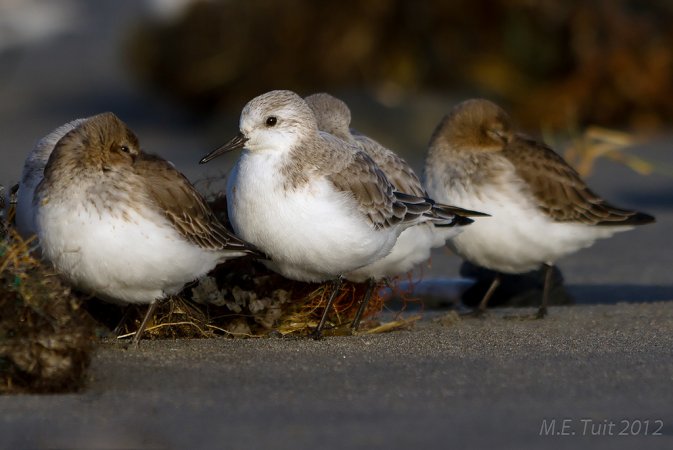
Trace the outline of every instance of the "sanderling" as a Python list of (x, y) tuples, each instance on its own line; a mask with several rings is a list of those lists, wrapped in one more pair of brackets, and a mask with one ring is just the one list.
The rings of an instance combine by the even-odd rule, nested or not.
[[(384, 257), (370, 264), (345, 274), (344, 278), (356, 282), (368, 282), (369, 286), (351, 327), (356, 331), (360, 320), (378, 280), (406, 273), (422, 262), (429, 260), (431, 249), (445, 245), (446, 241), (461, 232), (464, 225), (470, 224), (473, 220), (466, 217), (485, 215), (453, 206), (441, 205), (455, 214), (455, 220), (436, 228), (431, 222), (424, 222), (408, 228), (401, 233), (390, 253)], [(365, 135), (350, 128), (351, 120), (351, 111), (344, 101), (325, 93), (309, 95), (305, 100), (314, 113), (318, 128), (356, 146), (369, 155), (384, 173), (396, 191), (404, 192), (420, 197), (429, 197), (419, 178), (407, 162), (392, 151)]]
[(241, 113), (238, 136), (203, 158), (202, 164), (230, 150), (245, 148), (228, 179), (227, 193), (229, 218), (236, 233), (271, 257), (270, 268), (291, 279), (309, 282), (334, 281), (333, 291), (314, 335), (319, 336), (343, 275), (369, 264), (387, 255), (404, 229), (425, 221), (439, 219), (447, 222), (455, 218), (434, 210), (432, 202), (421, 197), (395, 192), (392, 185), (370, 157), (355, 146), (318, 129), (315, 116), (305, 101), (295, 93), (288, 91), (272, 91), (255, 98), (246, 105)]
[[(545, 144), (511, 130), (510, 119), (504, 110), (490, 101), (478, 99), (466, 101), (456, 106), (440, 123), (432, 136), (426, 161), (427, 190), (438, 201), (450, 201), (488, 213), (493, 217), (472, 225), (449, 242), (449, 246), (468, 261), (501, 273), (523, 273), (545, 265), (547, 269), (542, 302), (536, 317), (543, 317), (546, 313), (551, 267), (559, 258), (591, 245), (596, 239), (609, 237), (616, 232), (628, 230), (634, 226), (653, 222), (654, 218), (647, 214), (614, 207), (590, 190), (575, 170)], [(488, 300), (499, 284), (497, 275), (479, 306), (479, 312), (485, 311)]]
[(54, 146), (34, 195), (35, 225), (43, 255), (63, 275), (78, 288), (111, 302), (134, 304), (146, 303), (151, 305), (131, 345), (137, 345), (140, 336), (158, 301), (180, 291), (185, 284), (204, 275), (221, 261), (255, 252), (253, 248), (229, 232), (217, 219), (205, 201), (185, 177), (168, 162), (159, 157), (143, 153), (133, 132), (111, 112), (81, 120), (62, 136)]

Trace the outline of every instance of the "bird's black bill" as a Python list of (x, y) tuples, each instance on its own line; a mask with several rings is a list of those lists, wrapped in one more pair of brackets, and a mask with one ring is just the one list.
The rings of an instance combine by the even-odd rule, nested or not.
[(248, 139), (241, 132), (238, 135), (225, 144), (210, 153), (202, 158), (199, 162), (199, 164), (204, 164), (212, 160), (225, 153), (235, 150), (243, 148)]

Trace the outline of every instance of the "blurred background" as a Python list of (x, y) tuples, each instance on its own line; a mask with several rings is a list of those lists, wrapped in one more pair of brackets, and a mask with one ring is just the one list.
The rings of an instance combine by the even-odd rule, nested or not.
[[(345, 98), (354, 110), (354, 126), (376, 135), (401, 153), (422, 153), (435, 123), (457, 101), (480, 95), (502, 103), (524, 129), (552, 136), (571, 136), (593, 124), (641, 134), (665, 131), (673, 114), (673, 3), (667, 0), (602, 0), (553, 2), (529, 0), (426, 0), (415, 2), (400, 0), (337, 1), (272, 0), (129, 0), (90, 2), (83, 0), (0, 0), (0, 122), (3, 154), (27, 152), (34, 141), (65, 121), (107, 110), (115, 111), (135, 129), (150, 151), (189, 157), (194, 159), (235, 131), (238, 112), (249, 99), (270, 89), (287, 88), (304, 95), (323, 90)], [(13, 161), (3, 165), (2, 180), (17, 171)]]
[(562, 129), (578, 124), (597, 123), (645, 129), (659, 128), (673, 112), (673, 53), (673, 3), (667, 0), (651, 1), (600, 0), (555, 2), (528, 0), (426, 0), (414, 2), (402, 0), (347, 0), (320, 2), (304, 0), (267, 1), (191, 2), (175, 20), (141, 24), (128, 36), (126, 51), (130, 71), (147, 86), (166, 94), (201, 113), (232, 108), (261, 92), (280, 86), (307, 93), (321, 89), (364, 91), (386, 106), (397, 106), (416, 93), (449, 92), (492, 97), (507, 104), (526, 126)]
[[(673, 160), (669, 146), (673, 98), (673, 3), (669, 0), (568, 0), (561, 2), (534, 0), (367, 0), (312, 1), (308, 0), (122, 0), (93, 2), (85, 0), (0, 0), (0, 184), (7, 186), (19, 180), (24, 157), (38, 139), (65, 122), (104, 111), (114, 111), (136, 131), (145, 150), (170, 159), (193, 181), (223, 178), (237, 155), (200, 167), (197, 163), (201, 156), (236, 134), (239, 111), (249, 99), (271, 89), (294, 89), (302, 96), (324, 90), (345, 99), (353, 111), (353, 125), (404, 156), (420, 171), (430, 134), (443, 115), (457, 102), (479, 95), (502, 103), (522, 129), (545, 138), (580, 167), (597, 191), (626, 206), (671, 211), (673, 184)], [(218, 185), (200, 185), (202, 189), (214, 190)]]

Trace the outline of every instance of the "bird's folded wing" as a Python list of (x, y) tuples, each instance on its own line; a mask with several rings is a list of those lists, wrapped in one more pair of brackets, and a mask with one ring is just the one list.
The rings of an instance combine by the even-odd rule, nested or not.
[(219, 221), (203, 198), (185, 177), (168, 162), (160, 158), (150, 155), (143, 155), (134, 163), (135, 168), (147, 181), (148, 194), (158, 207), (160, 212), (170, 221), (185, 239), (205, 249), (243, 251), (250, 253), (255, 253), (255, 249), (249, 244), (234, 235)]
[(614, 207), (589, 189), (577, 172), (549, 147), (524, 136), (518, 135), (503, 150), (503, 155), (513, 163), (518, 174), (528, 185), (540, 209), (558, 222), (574, 222), (592, 225), (633, 225), (654, 220), (649, 215)]
[(403, 222), (411, 220), (430, 208), (426, 202), (417, 207), (397, 199), (393, 187), (384, 174), (367, 154), (361, 151), (356, 151), (349, 163), (336, 172), (327, 176), (337, 190), (350, 194), (357, 204), (359, 211), (366, 216), (373, 226), (380, 228), (385, 228)]
[(406, 161), (390, 150), (387, 149), (375, 141), (363, 135), (355, 133), (354, 137), (359, 146), (371, 157), (385, 174), (395, 190), (420, 197), (427, 197), (427, 194), (420, 180), (416, 174)]

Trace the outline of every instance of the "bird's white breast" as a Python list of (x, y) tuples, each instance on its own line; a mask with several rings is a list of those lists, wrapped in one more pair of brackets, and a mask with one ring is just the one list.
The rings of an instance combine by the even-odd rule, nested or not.
[(608, 237), (629, 227), (599, 227), (579, 223), (557, 222), (542, 212), (536, 205), (520, 179), (513, 174), (513, 170), (497, 183), (476, 185), (465, 182), (449, 182), (448, 177), (450, 170), (441, 173), (442, 165), (428, 166), (427, 188), (430, 196), (437, 201), (460, 205), (465, 208), (484, 212), (492, 216), (478, 218), (462, 232), (448, 242), (449, 247), (464, 258), (480, 266), (506, 273), (520, 273), (536, 269), (543, 263), (552, 263), (564, 256), (591, 245), (597, 238)]
[(350, 271), (379, 259), (390, 251), (400, 231), (396, 228), (376, 230), (358, 210), (352, 197), (336, 190), (330, 182), (323, 177), (316, 177), (303, 185), (286, 189), (284, 185), (285, 177), (278, 171), (284, 155), (244, 152), (229, 178), (228, 191), (230, 220), (237, 234), (266, 252), (274, 260), (270, 267), (289, 278), (305, 281), (322, 281)]
[(346, 279), (356, 282), (362, 282), (369, 278), (377, 279), (404, 274), (413, 269), (416, 265), (429, 260), (432, 248), (444, 245), (444, 240), (437, 240), (432, 223), (423, 223), (405, 229), (400, 235), (390, 253), (384, 257), (370, 264), (345, 275)]
[(178, 292), (184, 284), (205, 274), (217, 264), (220, 255), (216, 252), (204, 250), (184, 240), (166, 219), (149, 209), (139, 212), (122, 204), (100, 209), (87, 202), (84, 194), (74, 189), (67, 197), (58, 199), (48, 197), (37, 205), (36, 222), (43, 255), (54, 264), (55, 268), (80, 288), (110, 301), (137, 303), (146, 303)]

